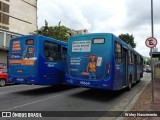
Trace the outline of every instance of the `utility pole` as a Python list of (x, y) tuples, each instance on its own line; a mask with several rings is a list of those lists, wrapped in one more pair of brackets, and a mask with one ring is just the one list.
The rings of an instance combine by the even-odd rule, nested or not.
[[(151, 75), (152, 89), (152, 102), (154, 102), (154, 86), (153, 73), (153, 66), (154, 68), (153, 64), (152, 53), (152, 49), (154, 48), (150, 48), (151, 60)], [(151, 0), (151, 31), (152, 39), (154, 36), (154, 32), (153, 19), (153, 0)]]

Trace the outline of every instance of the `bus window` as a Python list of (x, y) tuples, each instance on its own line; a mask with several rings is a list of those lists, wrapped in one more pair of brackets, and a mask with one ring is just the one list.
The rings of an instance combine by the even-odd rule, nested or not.
[(44, 42), (44, 54), (47, 59), (49, 56), (49, 43), (48, 42)]
[(26, 45), (33, 45), (34, 44), (34, 40), (33, 39), (29, 39), (27, 40), (26, 41)]
[(61, 60), (60, 53), (60, 45), (50, 42), (46, 42), (48, 41), (44, 42), (44, 54), (47, 60), (50, 61), (60, 61)]
[(134, 64), (134, 54), (130, 49), (129, 51), (129, 62), (130, 64)]
[(67, 48), (63, 47), (62, 48), (62, 61), (66, 62), (66, 60)]
[(121, 64), (122, 62), (122, 46), (117, 42), (115, 42), (115, 57), (116, 59), (115, 60), (117, 64)]
[(134, 64), (134, 54), (135, 53), (131, 52), (131, 63)]
[(141, 65), (143, 65), (143, 58), (141, 56), (140, 61), (141, 59)]
[(123, 63), (127, 62), (126, 59), (127, 61), (126, 55), (127, 57), (127, 52), (126, 48), (122, 47), (122, 62), (125, 62)]
[(138, 64), (141, 64), (141, 60), (139, 55), (138, 57), (137, 61), (138, 59)]
[(128, 53), (129, 57), (129, 63), (131, 63), (131, 51), (129, 49)]
[(94, 44), (104, 44), (105, 43), (105, 39), (103, 38), (94, 38), (93, 41)]

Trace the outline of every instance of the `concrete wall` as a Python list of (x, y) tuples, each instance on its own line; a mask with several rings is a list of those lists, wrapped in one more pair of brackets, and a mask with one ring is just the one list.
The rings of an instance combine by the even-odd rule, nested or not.
[(7, 65), (7, 51), (4, 51), (0, 50), (0, 63), (6, 63)]
[(9, 30), (7, 31), (0, 29), (0, 62), (7, 63), (7, 52), (9, 45), (9, 44), (11, 37), (18, 36), (22, 34), (24, 35), (26, 34), (30, 34), (28, 33), (33, 32), (38, 29), (37, 24), (37, 0), (9, 0), (9, 2), (5, 0), (0, 0), (0, 1), (9, 5), (9, 13), (8, 13), (1, 11), (1, 12), (10, 16), (9, 19), (9, 25), (1, 23), (0, 24), (2, 26), (9, 27)]
[(10, 2), (6, 2), (5, 0), (0, 0), (1, 1), (7, 4), (9, 4), (10, 8), (9, 6), (9, 16), (10, 14), (9, 21), (9, 25), (5, 25), (8, 26), (10, 31), (22, 34), (29, 34), (31, 32), (35, 31), (37, 28), (37, 0), (10, 0)]
[(4, 30), (0, 30), (0, 49), (5, 49), (3, 48), (8, 49), (9, 48), (9, 44), (11, 39), (12, 38), (23, 35), (21, 34), (20, 34), (8, 31)]

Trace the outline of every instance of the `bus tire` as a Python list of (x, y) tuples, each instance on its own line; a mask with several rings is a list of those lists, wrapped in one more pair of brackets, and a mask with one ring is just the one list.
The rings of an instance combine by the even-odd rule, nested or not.
[(5, 79), (0, 79), (0, 87), (7, 85), (6, 84), (6, 83)]
[(140, 82), (140, 78), (139, 81), (138, 79), (136, 83), (139, 83)]
[(129, 79), (129, 83), (127, 89), (127, 91), (130, 91), (132, 87), (132, 77), (130, 75)]
[(141, 74), (140, 73), (140, 78), (135, 82), (138, 83), (139, 83), (141, 78)]

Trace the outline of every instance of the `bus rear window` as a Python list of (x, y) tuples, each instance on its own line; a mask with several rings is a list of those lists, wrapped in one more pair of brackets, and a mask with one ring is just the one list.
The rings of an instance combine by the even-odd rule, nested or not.
[(26, 45), (33, 45), (34, 44), (34, 40), (33, 39), (29, 39), (27, 40), (26, 41)]
[(105, 39), (103, 38), (94, 38), (93, 41), (94, 44), (104, 44), (105, 43)]

